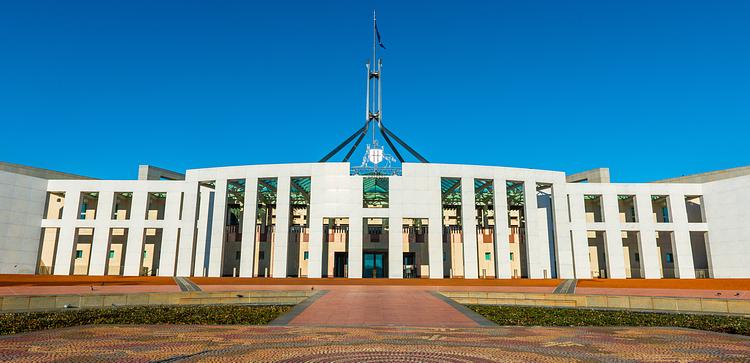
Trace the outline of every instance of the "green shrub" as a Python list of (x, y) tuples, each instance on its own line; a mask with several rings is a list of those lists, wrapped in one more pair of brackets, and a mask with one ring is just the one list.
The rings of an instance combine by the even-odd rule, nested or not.
[(500, 325), (517, 326), (634, 326), (657, 327), (676, 327), (697, 329), (717, 332), (746, 335), (750, 335), (750, 318), (741, 316), (731, 316), (675, 313), (654, 313), (617, 310), (602, 310), (540, 307), (476, 305), (469, 305), (468, 307), (486, 318)]
[(0, 314), (0, 335), (13, 334), (30, 331), (94, 324), (191, 324), (224, 325), (245, 324), (258, 325), (267, 324), (280, 315), (289, 311), (292, 306), (280, 305), (263, 306), (241, 305), (182, 305), (180, 306), (140, 306), (87, 309), (47, 312), (13, 313)]

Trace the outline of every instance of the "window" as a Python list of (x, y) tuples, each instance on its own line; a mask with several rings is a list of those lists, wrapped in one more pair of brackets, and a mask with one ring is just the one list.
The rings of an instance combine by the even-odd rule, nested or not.
[(685, 201), (688, 220), (688, 223), (702, 223), (706, 222), (703, 209), (703, 200), (702, 196), (685, 196)]
[(112, 214), (112, 219), (119, 220), (126, 220), (130, 218), (131, 209), (132, 205), (132, 192), (117, 192), (114, 196), (114, 204)]
[(389, 194), (389, 179), (386, 177), (363, 177), (363, 208), (388, 208)]
[(675, 262), (673, 260), (673, 254), (671, 253), (667, 253), (666, 256), (666, 261), (667, 263), (671, 263)]
[(601, 195), (584, 195), (584, 203), (587, 223), (597, 223), (604, 222), (603, 212), (602, 197)]
[(235, 254), (235, 258), (236, 260), (240, 260), (241, 255), (241, 251), (236, 251)]
[(265, 255), (264, 251), (260, 251), (259, 254), (259, 258), (260, 260), (264, 260), (265, 256)]
[(304, 251), (304, 260), (308, 260), (309, 258), (309, 253), (308, 251)]
[(148, 251), (144, 250), (143, 253), (143, 257), (146, 258), (148, 254)]
[(634, 256), (636, 262), (639, 262), (640, 260), (640, 258), (639, 253), (635, 253)]
[(47, 192), (46, 204), (45, 208), (44, 217), (46, 219), (61, 219), (64, 204), (65, 192)]
[(636, 195), (617, 195), (618, 206), (620, 218), (620, 222), (625, 223), (634, 223), (638, 222), (636, 207)]
[(670, 209), (670, 203), (668, 195), (651, 195), (652, 203), (652, 212), (654, 216), (654, 221), (657, 223), (667, 223), (671, 222)]
[(115, 257), (115, 252), (114, 250), (110, 250), (108, 256), (109, 259), (111, 259)]
[(83, 251), (81, 250), (76, 250), (75, 258), (78, 259), (82, 258), (83, 256)]
[(147, 201), (146, 220), (163, 220), (165, 212), (166, 200), (167, 193), (163, 192), (150, 192), (147, 197)]
[(510, 256), (508, 257), (510, 257), (510, 261), (513, 261), (514, 257), (514, 253), (512, 252), (510, 252)]
[(79, 210), (78, 219), (82, 219), (91, 220), (96, 218), (96, 214), (98, 199), (98, 192), (81, 192), (80, 195)]
[(490, 252), (486, 252), (484, 256), (486, 261), (490, 261), (491, 259), (491, 254)]

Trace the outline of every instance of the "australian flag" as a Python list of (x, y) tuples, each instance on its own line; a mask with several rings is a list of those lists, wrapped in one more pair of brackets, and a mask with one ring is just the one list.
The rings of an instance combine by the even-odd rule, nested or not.
[(381, 39), (381, 35), (380, 34), (377, 26), (377, 22), (375, 20), (375, 30), (377, 38), (378, 44), (381, 48), (386, 49), (386, 48), (383, 44)]

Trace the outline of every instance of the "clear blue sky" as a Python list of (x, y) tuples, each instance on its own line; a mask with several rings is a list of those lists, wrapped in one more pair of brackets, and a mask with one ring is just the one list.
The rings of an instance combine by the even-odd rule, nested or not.
[(384, 123), (433, 162), (512, 166), (576, 172), (595, 167), (610, 167), (615, 181), (643, 181), (750, 164), (750, 1), (488, 1), (484, 2), (406, 1), (31, 1), (0, 1), (0, 160), (105, 178), (135, 179), (138, 164), (151, 164), (177, 170), (224, 165), (316, 161), (362, 124), (364, 105), (364, 63), (371, 51), (371, 10), (377, 6), (384, 44)]

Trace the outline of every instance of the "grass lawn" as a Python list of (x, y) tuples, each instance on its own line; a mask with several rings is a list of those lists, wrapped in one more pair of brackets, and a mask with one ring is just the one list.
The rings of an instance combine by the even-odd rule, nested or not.
[(237, 324), (260, 325), (267, 324), (279, 316), (291, 310), (292, 306), (288, 305), (272, 305), (266, 306), (244, 305), (183, 305), (181, 306), (141, 306), (87, 309), (48, 312), (12, 313), (0, 314), (0, 335), (13, 334), (24, 332), (93, 324), (189, 324), (212, 325), (232, 325)]
[(513, 306), (473, 305), (467, 305), (471, 310), (500, 325), (507, 326), (632, 326), (659, 327), (680, 327), (735, 334), (750, 335), (750, 317), (734, 316), (670, 313), (654, 313), (613, 310), (603, 310), (535, 307)]

